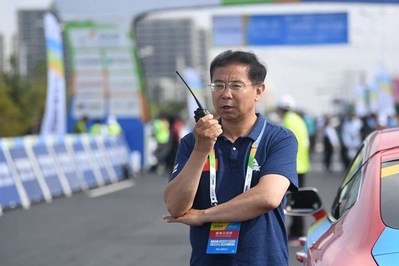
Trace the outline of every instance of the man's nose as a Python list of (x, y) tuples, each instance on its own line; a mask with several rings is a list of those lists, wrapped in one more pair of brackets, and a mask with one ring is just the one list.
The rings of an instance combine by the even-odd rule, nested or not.
[(222, 92), (222, 97), (231, 97), (232, 95), (232, 91), (229, 85), (228, 87), (227, 84), (225, 88)]

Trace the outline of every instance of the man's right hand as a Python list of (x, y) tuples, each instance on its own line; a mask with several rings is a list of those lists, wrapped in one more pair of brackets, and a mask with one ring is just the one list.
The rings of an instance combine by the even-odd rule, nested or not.
[(194, 149), (200, 152), (204, 152), (209, 153), (212, 149), (216, 141), (218, 136), (222, 134), (223, 130), (217, 119), (214, 119), (212, 113), (199, 119), (194, 128), (194, 133), (196, 141)]

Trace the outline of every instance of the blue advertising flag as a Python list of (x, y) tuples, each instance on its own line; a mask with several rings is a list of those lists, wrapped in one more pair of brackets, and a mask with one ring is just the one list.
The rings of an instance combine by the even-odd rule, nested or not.
[(61, 30), (59, 23), (53, 14), (49, 12), (44, 15), (44, 28), (46, 41), (47, 57), (47, 66), (48, 70), (47, 77), (47, 94), (46, 105), (40, 133), (44, 135), (53, 134), (61, 135), (66, 133), (66, 100), (65, 80), (64, 69), (63, 48), (63, 44)]

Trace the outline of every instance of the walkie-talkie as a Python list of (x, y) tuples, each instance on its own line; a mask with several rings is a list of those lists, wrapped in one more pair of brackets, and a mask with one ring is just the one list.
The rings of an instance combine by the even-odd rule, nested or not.
[(188, 89), (191, 93), (195, 100), (198, 106), (198, 107), (194, 112), (194, 118), (196, 122), (201, 118), (210, 113), (207, 109), (204, 109), (199, 101), (196, 97), (193, 92), (185, 81), (179, 73), (177, 70), (176, 73), (184, 83)]

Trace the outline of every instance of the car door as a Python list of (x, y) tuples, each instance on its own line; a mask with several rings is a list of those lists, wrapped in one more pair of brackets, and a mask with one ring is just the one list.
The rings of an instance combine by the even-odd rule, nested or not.
[(341, 236), (343, 232), (342, 227), (342, 219), (357, 201), (363, 177), (363, 149), (360, 149), (349, 168), (343, 179), (343, 181), (340, 185), (336, 196), (327, 219), (331, 226), (321, 237), (316, 240), (314, 235), (308, 235), (309, 240), (313, 242), (308, 251), (307, 261), (306, 265), (312, 265), (322, 258), (329, 249), (333, 241)]

